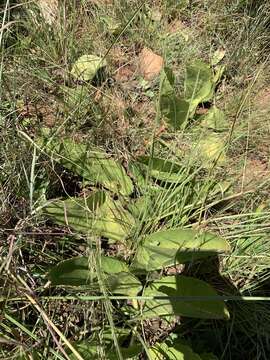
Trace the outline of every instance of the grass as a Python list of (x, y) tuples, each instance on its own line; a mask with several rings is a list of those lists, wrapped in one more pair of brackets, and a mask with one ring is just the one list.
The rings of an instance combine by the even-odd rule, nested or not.
[[(154, 323), (139, 320), (134, 328), (129, 319), (138, 305), (133, 295), (133, 308), (122, 299), (109, 297), (100, 260), (101, 254), (110, 255), (130, 262), (143, 234), (149, 234), (161, 229), (182, 227), (208, 230), (223, 236), (232, 246), (232, 254), (220, 255), (218, 262), (197, 263), (185, 266), (184, 273), (207, 280), (223, 295), (269, 297), (269, 189), (268, 180), (269, 106), (267, 101), (269, 73), (268, 48), (270, 6), (262, 1), (191, 1), (180, 9), (174, 1), (137, 2), (116, 1), (112, 2), (60, 2), (58, 16), (52, 27), (43, 20), (37, 4), (6, 1), (1, 8), (2, 29), (0, 33), (1, 54), (0, 165), (0, 201), (1, 207), (0, 262), (0, 354), (2, 359), (93, 359), (93, 347), (87, 354), (74, 345), (89, 338), (99, 358), (106, 358), (104, 352), (108, 345), (116, 360), (124, 358), (123, 342), (119, 341), (119, 329), (132, 330), (127, 345), (142, 344), (143, 358), (151, 358), (150, 348), (154, 343), (180, 336), (198, 353), (212, 352), (220, 359), (269, 359), (269, 302), (249, 301), (228, 301), (231, 321), (183, 319), (158, 324), (155, 335), (149, 335)], [(151, 182), (151, 166), (147, 171), (144, 193), (139, 193), (124, 203), (124, 207), (134, 206), (138, 220), (135, 234), (128, 244), (110, 244), (90, 234), (83, 234), (55, 224), (37, 210), (48, 200), (78, 196), (83, 197), (91, 191), (91, 186), (56, 161), (54, 155), (39, 151), (38, 138), (45, 135), (50, 139), (69, 137), (75, 143), (79, 141), (105, 151), (121, 161), (129, 171), (132, 163), (141, 155), (152, 155), (180, 164), (177, 174), (181, 184), (169, 183), (159, 192), (160, 181)], [(157, 78), (145, 85), (136, 62), (141, 51), (146, 46), (161, 56), (176, 75), (177, 92), (183, 92), (185, 68), (195, 57), (209, 63), (216, 48), (227, 50), (223, 61), (225, 72), (212, 102), (225, 112), (231, 133), (224, 164), (205, 168), (192, 152), (201, 134), (194, 123), (178, 133), (155, 122), (159, 83)], [(63, 260), (82, 255), (88, 257), (92, 270), (96, 272), (101, 296), (83, 289), (50, 287), (45, 276), (52, 267)], [(70, 75), (71, 67), (80, 55), (93, 54), (106, 57), (108, 63), (105, 78), (85, 83), (83, 93), (76, 93), (80, 85)], [(143, 206), (134, 201), (143, 194)]]

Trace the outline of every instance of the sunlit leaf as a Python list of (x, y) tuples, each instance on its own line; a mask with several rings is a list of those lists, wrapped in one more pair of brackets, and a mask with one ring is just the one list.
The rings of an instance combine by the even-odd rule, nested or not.
[(226, 160), (225, 149), (225, 145), (224, 138), (216, 134), (212, 133), (206, 133), (208, 132), (204, 133), (204, 137), (198, 142), (196, 151), (197, 155), (197, 156), (205, 167), (209, 167), (213, 166), (214, 163), (218, 165), (222, 165)]
[(226, 240), (216, 235), (206, 232), (202, 232), (190, 229), (175, 229), (173, 230), (165, 230), (154, 233), (148, 236), (142, 241), (137, 250), (134, 260), (132, 264), (132, 268), (142, 271), (153, 271), (177, 264), (186, 262), (213, 255), (222, 252), (230, 252), (230, 245)]
[[(48, 274), (48, 278), (51, 282), (53, 286), (59, 285), (66, 286), (90, 286), (92, 290), (99, 292), (99, 285), (96, 271), (95, 264), (91, 264), (91, 260), (86, 257), (76, 257), (61, 262), (51, 269)], [(101, 256), (100, 261), (101, 274), (104, 284), (111, 293), (121, 294), (131, 296), (136, 296), (141, 289), (141, 283), (134, 275), (130, 273), (126, 264), (121, 261), (111, 257)]]
[(60, 225), (69, 227), (75, 231), (88, 234), (90, 233), (106, 237), (113, 240), (123, 240), (129, 235), (135, 222), (134, 218), (132, 216), (128, 211), (124, 209), (119, 201), (113, 200), (103, 192), (99, 191), (85, 198), (70, 198), (66, 200), (56, 200), (51, 202), (43, 208), (43, 213), (50, 217), (54, 222)]
[(214, 72), (213, 82), (216, 84), (220, 81), (224, 73), (225, 69), (225, 65), (219, 65), (215, 67)]
[(156, 342), (155, 346), (149, 349), (150, 356), (150, 360), (201, 360), (200, 356), (198, 354), (194, 353), (192, 349), (188, 346), (180, 343), (180, 342), (176, 343), (171, 346), (165, 342), (160, 344)]
[(200, 125), (204, 127), (218, 131), (222, 131), (228, 129), (228, 122), (226, 121), (224, 112), (219, 109), (215, 106), (214, 106), (201, 118)]
[(226, 53), (226, 50), (222, 49), (219, 49), (215, 51), (212, 57), (211, 61), (211, 65), (214, 66), (218, 64), (218, 63), (222, 61)]
[[(203, 281), (190, 277), (180, 275), (178, 276), (172, 276), (162, 277), (160, 280), (156, 280), (145, 289), (144, 296), (153, 296), (157, 298), (154, 300), (146, 300), (144, 306), (142, 316), (145, 318), (149, 318), (163, 316), (177, 315), (195, 318), (210, 319), (229, 319), (229, 313), (223, 300), (207, 300), (208, 296), (219, 296), (210, 285)], [(172, 297), (180, 297), (186, 296), (190, 298), (186, 300), (177, 300)], [(169, 300), (158, 299), (165, 296), (171, 297)], [(191, 300), (190, 297), (203, 297), (196, 300)]]
[(107, 64), (106, 60), (98, 56), (94, 55), (82, 55), (74, 64), (72, 68), (71, 73), (77, 80), (89, 81), (93, 79), (99, 70), (107, 65)]

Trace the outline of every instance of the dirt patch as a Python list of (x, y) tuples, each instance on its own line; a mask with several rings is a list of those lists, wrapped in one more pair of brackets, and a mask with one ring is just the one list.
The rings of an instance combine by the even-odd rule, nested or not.
[(265, 178), (269, 176), (270, 173), (268, 165), (264, 162), (260, 160), (256, 159), (248, 159), (246, 163), (246, 165), (243, 172), (243, 184), (244, 186), (248, 186), (253, 185), (261, 181)]
[(263, 110), (270, 110), (270, 88), (266, 88), (266, 89), (261, 90), (258, 94), (256, 98), (256, 102), (255, 102), (257, 106), (258, 107)]

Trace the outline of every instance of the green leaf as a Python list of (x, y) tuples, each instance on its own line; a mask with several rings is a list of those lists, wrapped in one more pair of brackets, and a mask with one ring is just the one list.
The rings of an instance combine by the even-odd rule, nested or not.
[(209, 132), (205, 132), (203, 135), (204, 137), (198, 142), (196, 150), (196, 155), (201, 161), (203, 166), (207, 168), (212, 167), (215, 162), (218, 165), (223, 165), (226, 161), (224, 137)]
[(219, 49), (215, 51), (212, 57), (211, 61), (211, 65), (214, 66), (221, 62), (223, 59), (226, 53), (226, 50), (222, 49)]
[(87, 257), (76, 257), (78, 258), (73, 258), (63, 261), (59, 263), (50, 270), (47, 277), (51, 282), (53, 286), (59, 285), (76, 286), (86, 285), (90, 282), (93, 275), (93, 270), (90, 271), (89, 266), (89, 261)]
[(150, 175), (150, 176), (158, 180), (176, 183), (181, 181), (181, 175), (182, 167), (178, 164), (174, 162), (154, 157), (144, 156), (142, 156), (138, 158), (138, 162), (143, 165), (144, 171), (146, 174), (148, 170)]
[(219, 65), (215, 67), (214, 75), (213, 80), (213, 81), (215, 84), (219, 83), (219, 82), (221, 79), (224, 73), (225, 69), (225, 65)]
[(216, 235), (206, 232), (201, 232), (190, 229), (183, 229), (179, 229), (159, 231), (148, 236), (144, 239), (139, 246), (132, 264), (132, 268), (141, 271), (153, 271), (177, 264), (186, 262), (213, 255), (222, 252), (230, 252), (230, 245), (226, 240)]
[[(90, 259), (86, 257), (76, 257), (61, 262), (51, 269), (48, 274), (48, 278), (51, 282), (53, 286), (59, 285), (66, 286), (91, 286), (92, 290), (99, 292), (99, 287), (97, 274), (93, 265), (91, 269)], [(102, 270), (102, 277), (105, 285), (111, 293), (120, 294), (131, 296), (136, 296), (142, 287), (140, 282), (134, 275), (130, 273), (127, 265), (123, 262), (114, 258), (101, 256), (100, 260), (101, 262), (100, 266)]]
[(153, 202), (150, 194), (148, 194), (138, 198), (132, 202), (128, 205), (128, 209), (131, 213), (135, 219), (139, 219), (141, 220), (144, 216), (146, 214), (152, 213), (153, 207)]
[(180, 275), (178, 276), (171, 276), (163, 277), (159, 280), (154, 281), (144, 292), (144, 296), (153, 296), (157, 299), (146, 301), (142, 313), (143, 318), (149, 318), (163, 316), (168, 316), (177, 315), (195, 318), (208, 319), (229, 319), (229, 313), (223, 300), (219, 300), (185, 300), (179, 300), (173, 298), (166, 300), (157, 298), (161, 296), (168, 296), (172, 297), (179, 296), (198, 297), (219, 296), (210, 285), (203, 281), (190, 277)]
[(94, 151), (84, 144), (78, 144), (69, 139), (65, 139), (61, 143), (58, 139), (50, 143), (46, 148), (50, 153), (54, 155), (55, 159), (65, 167), (70, 170), (88, 180), (94, 184), (100, 184), (113, 192), (127, 196), (133, 192), (133, 185), (131, 180), (127, 175), (124, 169), (120, 163), (108, 157), (106, 153), (99, 151)]
[[(84, 360), (98, 360), (102, 359), (111, 360), (118, 360), (119, 358), (117, 353), (115, 347), (112, 346), (109, 348), (104, 349), (104, 345), (94, 345), (90, 342), (85, 341), (76, 345), (76, 348)], [(142, 349), (140, 345), (133, 345), (128, 348), (120, 347), (121, 354), (123, 359), (133, 359), (141, 353)], [(78, 359), (72, 354), (68, 356), (70, 360), (76, 360)]]
[(174, 86), (174, 76), (172, 72), (169, 68), (164, 68), (161, 74), (160, 79), (160, 93), (159, 104), (160, 112), (167, 120), (170, 125), (175, 129), (179, 129), (183, 123), (187, 120), (189, 112), (189, 103), (184, 99), (177, 97), (175, 94), (173, 86)]
[(228, 122), (226, 121), (224, 112), (219, 109), (215, 106), (213, 106), (201, 119), (200, 125), (209, 129), (212, 129), (218, 131), (223, 131), (227, 129), (228, 129)]
[(63, 226), (68, 226), (76, 231), (88, 234), (91, 233), (97, 235), (106, 237), (113, 240), (123, 240), (129, 235), (135, 223), (134, 219), (130, 213), (122, 207), (121, 203), (117, 200), (113, 201), (105, 192), (99, 191), (85, 198), (70, 198), (66, 200), (56, 200), (51, 202), (42, 209), (43, 213), (51, 218), (56, 223)]
[(94, 55), (83, 55), (75, 62), (72, 68), (71, 73), (77, 80), (88, 81), (92, 80), (100, 69), (104, 68), (107, 64), (106, 60), (98, 56)]
[(171, 69), (167, 67), (164, 67), (161, 72), (160, 77), (160, 96), (170, 96), (174, 94), (175, 94), (174, 88), (175, 78), (175, 77)]
[[(74, 344), (74, 346), (83, 358), (84, 360), (101, 359), (118, 360), (118, 355), (116, 351), (111, 328), (106, 328), (98, 332), (98, 336), (93, 336), (89, 339)], [(129, 330), (125, 328), (119, 328), (115, 327), (114, 332), (117, 338), (117, 342), (122, 355), (123, 359), (132, 359), (142, 352), (142, 346), (133, 336)], [(69, 354), (70, 359), (74, 360), (76, 359), (73, 354)], [(130, 342), (130, 335), (132, 335), (133, 345), (129, 344)]]
[(150, 359), (151, 360), (201, 360), (200, 356), (198, 354), (194, 353), (192, 349), (188, 346), (180, 343), (176, 343), (172, 346), (171, 346), (164, 342), (165, 343), (158, 344), (158, 343), (153, 347), (149, 349)]
[(185, 87), (185, 98), (190, 104), (190, 113), (193, 114), (199, 104), (203, 102), (210, 101), (214, 94), (214, 84), (212, 71), (210, 66), (201, 61), (197, 61), (192, 64), (188, 66), (186, 70)]
[(176, 130), (180, 129), (182, 125), (186, 122), (189, 116), (190, 104), (186, 100), (173, 95), (174, 96), (161, 96), (160, 99), (160, 111), (163, 116), (168, 120), (169, 125), (170, 125)]

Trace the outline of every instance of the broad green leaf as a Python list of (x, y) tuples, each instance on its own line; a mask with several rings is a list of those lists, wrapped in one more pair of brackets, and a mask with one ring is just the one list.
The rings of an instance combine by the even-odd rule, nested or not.
[(212, 167), (215, 162), (218, 165), (222, 165), (226, 160), (225, 150), (225, 146), (224, 137), (223, 138), (220, 136), (216, 134), (208, 132), (205, 132), (203, 138), (198, 142), (196, 151), (197, 155), (197, 157), (201, 160), (203, 165), (208, 168), (208, 167)]
[(219, 49), (215, 51), (212, 57), (211, 61), (211, 65), (214, 66), (221, 62), (223, 59), (226, 53), (226, 50), (222, 49)]
[(121, 164), (112, 158), (108, 158), (108, 154), (98, 151), (93, 151), (86, 145), (73, 142), (71, 139), (64, 139), (61, 143), (58, 139), (50, 143), (46, 148), (50, 153), (54, 155), (55, 159), (65, 167), (70, 170), (88, 180), (94, 184), (100, 184), (110, 190), (118, 194), (129, 195), (133, 192), (133, 185), (131, 180), (127, 175)]
[(90, 283), (91, 279), (93, 276), (94, 270), (90, 270), (89, 258), (85, 257), (75, 257), (77, 258), (72, 258), (58, 263), (56, 266), (52, 267), (48, 274), (48, 278), (51, 282), (53, 286), (59, 285), (76, 286), (86, 285)]
[(160, 97), (160, 113), (166, 118), (168, 123), (176, 130), (181, 128), (181, 127), (187, 120), (189, 116), (190, 104), (184, 99), (178, 97), (174, 95), (168, 96), (164, 95)]
[[(67, 285), (74, 286), (85, 285), (89, 283), (94, 278), (96, 278), (95, 269), (93, 268), (91, 269), (90, 259), (87, 257), (80, 256), (82, 257), (76, 257), (60, 262), (49, 271), (48, 277), (52, 284), (53, 285)], [(124, 262), (117, 259), (103, 256), (101, 256), (100, 261), (102, 270), (106, 273), (113, 273), (127, 272), (129, 271), (127, 266)]]
[(190, 104), (190, 113), (193, 114), (199, 104), (203, 102), (210, 101), (214, 94), (214, 84), (212, 71), (210, 66), (201, 61), (197, 61), (187, 67), (186, 71), (185, 86), (185, 98)]
[(163, 277), (159, 280), (156, 280), (145, 289), (144, 296), (151, 296), (156, 297), (155, 300), (146, 301), (142, 313), (142, 317), (147, 318), (177, 315), (195, 318), (208, 319), (229, 319), (229, 313), (223, 300), (184, 300), (179, 300), (171, 298), (167, 300), (157, 298), (160, 296), (178, 297), (176, 296), (198, 297), (219, 296), (210, 285), (203, 281), (190, 277), (180, 275), (178, 276), (171, 276)]
[[(80, 354), (84, 360), (97, 359), (95, 360), (103, 359), (114, 360), (118, 360), (118, 355), (116, 351), (111, 328), (106, 328), (98, 332), (97, 336), (93, 336), (89, 339), (76, 343), (74, 345), (76, 349)], [(137, 360), (137, 355), (142, 352), (142, 346), (132, 335), (133, 345), (130, 344), (130, 339), (131, 331), (125, 328), (121, 328), (115, 327), (114, 332), (117, 338), (117, 342), (122, 355), (123, 359), (133, 359), (135, 356)], [(68, 356), (73, 360), (77, 359), (71, 354)]]
[(224, 112), (219, 109), (215, 106), (213, 106), (201, 119), (200, 125), (204, 127), (218, 131), (223, 131), (227, 129), (228, 129), (228, 122), (226, 121)]
[(216, 235), (206, 232), (201, 232), (190, 229), (175, 229), (173, 230), (165, 230), (154, 233), (148, 236), (142, 241), (137, 250), (134, 260), (132, 264), (132, 268), (141, 271), (153, 271), (177, 264), (186, 262), (213, 255), (222, 252), (230, 252), (230, 245), (226, 240)]
[(75, 62), (72, 68), (71, 73), (77, 80), (89, 81), (92, 80), (100, 69), (105, 67), (107, 64), (106, 60), (98, 56), (94, 55), (83, 55)]
[(60, 225), (67, 226), (76, 231), (88, 234), (91, 233), (97, 235), (106, 237), (112, 240), (123, 240), (129, 235), (135, 223), (134, 219), (130, 213), (122, 207), (121, 203), (117, 200), (114, 201), (102, 191), (99, 191), (85, 198), (70, 198), (66, 200), (56, 200), (51, 202), (43, 208), (43, 213), (51, 218), (56, 223)]
[(174, 88), (175, 78), (173, 73), (171, 69), (167, 67), (164, 67), (161, 72), (160, 77), (160, 96), (170, 96), (175, 94)]
[[(94, 345), (90, 342), (85, 341), (76, 345), (76, 348), (81, 356), (82, 356), (84, 360), (102, 360), (100, 359), (109, 360), (117, 360), (119, 359), (118, 355), (114, 346), (112, 345), (108, 348), (104, 349), (104, 345)], [(142, 351), (142, 347), (139, 345), (133, 345), (128, 348), (120, 347), (121, 354), (123, 359), (135, 359)], [(74, 355), (70, 354), (69, 357), (70, 360), (78, 360)]]
[[(51, 269), (48, 274), (48, 278), (51, 282), (53, 286), (59, 285), (66, 286), (85, 286), (89, 285), (91, 289), (99, 292), (99, 287), (97, 274), (94, 266), (91, 267), (90, 260), (86, 257), (76, 257), (61, 262)], [(100, 266), (102, 270), (102, 277), (105, 285), (111, 293), (121, 294), (131, 296), (136, 296), (142, 287), (140, 282), (134, 275), (129, 272), (127, 265), (123, 262), (114, 258), (101, 256), (101, 262)]]
[(142, 219), (145, 213), (147, 213), (148, 214), (153, 212), (153, 202), (150, 194), (149, 194), (142, 196), (137, 199), (129, 204), (128, 206), (128, 210), (131, 212), (132, 216), (136, 219)]
[(181, 179), (181, 175), (182, 167), (178, 164), (171, 161), (158, 158), (152, 158), (148, 156), (142, 156), (138, 158), (138, 162), (143, 165), (142, 168), (144, 168), (145, 172), (149, 171), (150, 176), (158, 180), (161, 180), (167, 182), (180, 182), (182, 178)]
[(184, 99), (180, 98), (175, 94), (174, 87), (174, 83), (175, 79), (172, 71), (168, 68), (164, 68), (161, 74), (160, 79), (160, 92), (159, 105), (160, 113), (167, 119), (169, 124), (175, 129), (179, 129), (183, 123), (187, 120), (189, 111), (189, 103)]
[(188, 346), (180, 343), (176, 343), (172, 346), (166, 343), (162, 343), (160, 344), (156, 343), (155, 346), (149, 349), (150, 356), (150, 360), (201, 360), (200, 356), (198, 354), (194, 353), (192, 349)]

